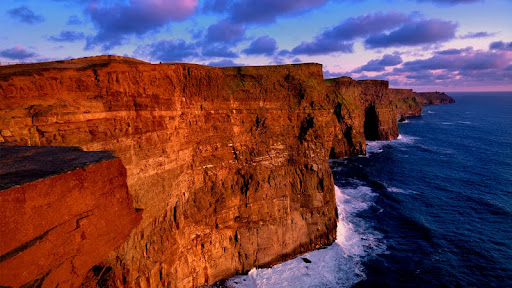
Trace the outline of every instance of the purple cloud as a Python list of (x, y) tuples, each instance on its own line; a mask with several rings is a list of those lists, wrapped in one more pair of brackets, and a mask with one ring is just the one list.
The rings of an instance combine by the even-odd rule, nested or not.
[(206, 12), (212, 12), (221, 13), (227, 10), (228, 6), (230, 5), (232, 1), (230, 0), (209, 0), (211, 1), (206, 1), (204, 2), (202, 10)]
[(380, 59), (374, 59), (369, 61), (368, 63), (353, 71), (355, 73), (360, 73), (364, 71), (372, 71), (377, 72), (384, 71), (386, 66), (387, 67), (394, 66), (401, 64), (403, 61), (400, 55), (396, 54), (390, 55), (392, 54), (386, 54)]
[(229, 47), (222, 45), (208, 45), (205, 47), (203, 47), (202, 52), (202, 56), (209, 57), (214, 57), (233, 58), (238, 58), (238, 54), (234, 53), (236, 52), (231, 51)]
[(492, 50), (500, 50), (507, 51), (505, 50), (511, 51), (512, 49), (512, 42), (507, 43), (502, 41), (498, 41), (496, 42), (492, 42), (489, 47)]
[(219, 23), (213, 24), (208, 27), (206, 37), (206, 41), (210, 43), (234, 43), (239, 41), (243, 39), (245, 32), (245, 27), (241, 24), (233, 23), (227, 20), (221, 20)]
[(498, 53), (487, 51), (471, 51), (469, 52), (451, 55), (435, 55), (430, 58), (411, 61), (403, 63), (402, 68), (395, 68), (394, 72), (414, 72), (428, 70), (446, 70), (451, 71), (474, 70), (503, 69), (510, 63), (512, 56), (506, 53)]
[(249, 47), (241, 51), (245, 54), (250, 55), (263, 55), (270, 56), (274, 54), (277, 49), (277, 47), (276, 40), (268, 36), (262, 36), (252, 42)]
[(353, 43), (351, 42), (349, 43), (335, 40), (327, 39), (317, 39), (311, 42), (303, 42), (291, 50), (291, 54), (298, 55), (316, 55), (327, 54), (335, 52), (348, 53), (353, 53)]
[(40, 15), (35, 14), (32, 10), (25, 6), (19, 6), (21, 7), (14, 8), (7, 11), (7, 14), (13, 18), (21, 22), (29, 24), (35, 24), (39, 23), (44, 22), (44, 17)]
[(459, 38), (464, 39), (482, 38), (491, 37), (495, 35), (495, 33), (491, 33), (482, 31), (483, 32), (470, 32), (466, 34), (459, 37)]
[(57, 42), (73, 42), (85, 39), (85, 35), (83, 32), (69, 31), (61, 31), (59, 35), (55, 35), (48, 37), (49, 40)]
[(37, 54), (33, 52), (28, 51), (24, 48), (20, 46), (17, 46), (12, 48), (3, 50), (0, 51), (0, 57), (2, 57), (13, 60), (23, 60), (37, 56)]
[(353, 42), (348, 42), (357, 38), (364, 37), (398, 27), (403, 24), (407, 23), (411, 21), (411, 16), (395, 12), (391, 12), (386, 14), (380, 13), (370, 14), (352, 18), (346, 20), (340, 24), (323, 32), (310, 42), (303, 42), (296, 47), (290, 52), (293, 54), (302, 54), (311, 55), (326, 54), (334, 52), (353, 53)]
[(224, 7), (229, 10), (230, 18), (237, 23), (269, 23), (274, 22), (279, 15), (304, 12), (314, 8), (319, 7), (325, 4), (328, 0), (278, 0), (280, 1), (272, 0), (240, 0), (229, 5), (229, 3), (225, 3)]
[(406, 24), (391, 32), (387, 33), (382, 33), (368, 37), (365, 41), (365, 47), (370, 49), (403, 46), (414, 46), (428, 44), (434, 44), (444, 42), (455, 38), (455, 32), (458, 24), (449, 21), (445, 21), (438, 19), (429, 19)]
[(417, 2), (431, 2), (439, 4), (452, 5), (464, 4), (468, 4), (478, 2), (482, 0), (417, 0)]
[(102, 6), (96, 1), (91, 2), (86, 12), (89, 14), (98, 31), (94, 37), (89, 38), (86, 48), (91, 48), (97, 45), (102, 45), (103, 50), (108, 50), (116, 46), (120, 45), (127, 35), (133, 34), (142, 35), (150, 31), (161, 27), (171, 21), (176, 21), (183, 20), (193, 13), (197, 6), (198, 0), (130, 0), (124, 5), (118, 4), (111, 6)]
[(458, 55), (463, 53), (466, 52), (472, 51), (474, 49), (471, 47), (466, 47), (468, 48), (458, 49), (449, 49), (445, 50), (435, 51), (434, 54), (443, 55)]
[(230, 59), (224, 59), (222, 60), (210, 62), (206, 65), (218, 67), (223, 67), (240, 66), (245, 66), (242, 64), (236, 63), (234, 62)]
[(136, 49), (134, 53), (138, 56), (147, 57), (154, 61), (171, 62), (180, 62), (187, 58), (199, 56), (196, 46), (193, 44), (189, 44), (182, 40), (162, 40), (151, 44), (140, 46)]
[(325, 39), (351, 40), (392, 29), (411, 21), (410, 16), (401, 13), (393, 12), (385, 14), (379, 12), (379, 13), (365, 15), (348, 19), (336, 26), (330, 29), (325, 31), (321, 34), (320, 38)]

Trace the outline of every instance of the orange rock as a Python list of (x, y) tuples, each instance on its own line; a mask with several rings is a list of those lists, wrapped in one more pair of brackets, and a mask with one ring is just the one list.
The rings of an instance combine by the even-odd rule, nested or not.
[(0, 285), (16, 287), (24, 285), (42, 287), (72, 287), (80, 285), (87, 271), (126, 239), (133, 228), (137, 226), (141, 219), (140, 213), (136, 213), (126, 185), (126, 171), (120, 160), (105, 152), (86, 152), (70, 147), (16, 147), (0, 146), (1, 161), (0, 166), (0, 236)]
[[(332, 177), (328, 162), (335, 122), (331, 107), (326, 103), (321, 65), (311, 64), (262, 67), (217, 68), (186, 64), (168, 64), (154, 65), (107, 58), (89, 66), (84, 62), (46, 64), (39, 68), (27, 65), (8, 71), (0, 70), (0, 128), (3, 141), (21, 145), (79, 146), (86, 150), (110, 150), (126, 165), (128, 186), (136, 207), (144, 209), (142, 222), (122, 245), (94, 268), (90, 275), (117, 286), (146, 287), (191, 287), (206, 284), (258, 267), (270, 266), (334, 241), (336, 229), (336, 211)], [(98, 270), (109, 271), (100, 276)]]

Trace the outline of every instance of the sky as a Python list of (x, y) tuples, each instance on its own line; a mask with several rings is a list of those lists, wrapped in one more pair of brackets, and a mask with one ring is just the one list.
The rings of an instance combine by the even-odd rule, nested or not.
[(133, 57), (153, 63), (166, 62), (185, 62), (216, 66), (267, 65), (314, 62), (322, 64), (325, 78), (349, 76), (355, 79), (382, 79), (390, 81), (390, 87), (411, 88), (417, 91), (512, 91), (512, 0), (392, 0), (384, 1), (362, 0), (86, 0), (0, 0), (0, 64), (49, 61), (106, 54)]

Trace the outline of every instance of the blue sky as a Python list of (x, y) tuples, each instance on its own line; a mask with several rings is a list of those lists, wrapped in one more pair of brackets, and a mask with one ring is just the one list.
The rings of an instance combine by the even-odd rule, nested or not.
[(0, 4), (0, 62), (35, 62), (107, 54), (130, 56), (151, 62), (187, 62), (218, 66), (245, 65), (263, 65), (310, 62), (322, 63), (325, 77), (351, 76), (356, 79), (387, 79), (393, 87), (412, 88), (419, 91), (473, 91), (512, 90), (512, 0), (392, 0), (386, 1), (326, 0), (94, 0), (2, 0)]

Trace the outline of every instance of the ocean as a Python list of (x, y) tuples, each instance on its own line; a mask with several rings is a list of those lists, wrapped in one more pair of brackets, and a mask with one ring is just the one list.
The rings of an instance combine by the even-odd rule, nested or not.
[(337, 240), (333, 245), (309, 253), (268, 269), (254, 269), (247, 275), (235, 276), (227, 281), (227, 287), (467, 287), (512, 287), (512, 92), (448, 93), (456, 100), (456, 104), (425, 106), (421, 117), (413, 117), (399, 124), (400, 138), (387, 142), (369, 142), (367, 155), (330, 162), (334, 178), (339, 218)]

